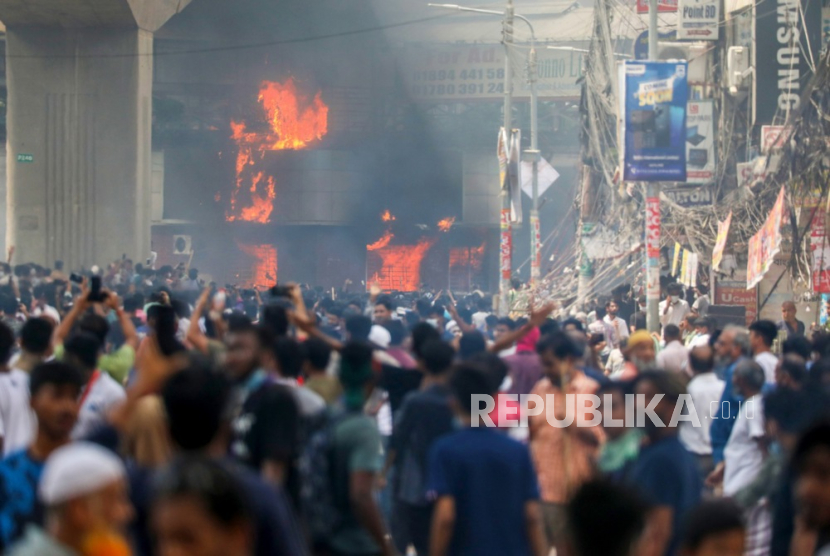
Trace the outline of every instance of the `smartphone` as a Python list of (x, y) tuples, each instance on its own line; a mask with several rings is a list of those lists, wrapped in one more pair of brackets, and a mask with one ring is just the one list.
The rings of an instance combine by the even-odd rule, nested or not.
[(90, 292), (87, 299), (91, 302), (101, 302), (105, 300), (107, 296), (105, 292), (102, 292), (102, 286), (101, 277), (96, 275), (97, 276), (92, 276), (91, 281)]
[(82, 284), (83, 282), (83, 277), (77, 274), (73, 273), (70, 276), (70, 281), (77, 284)]

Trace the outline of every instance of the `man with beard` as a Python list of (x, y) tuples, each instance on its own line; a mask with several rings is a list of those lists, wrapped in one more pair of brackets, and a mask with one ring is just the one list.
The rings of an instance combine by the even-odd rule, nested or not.
[(800, 510), (796, 519), (796, 529), (792, 541), (790, 554), (812, 554), (823, 556), (830, 554), (830, 423), (821, 423), (806, 432), (799, 441), (794, 451), (793, 462), (796, 476), (795, 487), (795, 498)]
[(649, 442), (641, 448), (640, 454), (629, 475), (629, 480), (638, 493), (652, 506), (647, 516), (648, 524), (636, 554), (646, 556), (675, 555), (678, 549), (686, 514), (700, 502), (702, 483), (696, 459), (683, 446), (679, 439), (677, 423), (673, 418), (678, 412), (680, 396), (686, 393), (680, 376), (674, 373), (658, 372), (646, 372), (639, 376), (635, 386), (639, 413), (643, 411), (645, 432)]
[(655, 368), (656, 351), (654, 343), (654, 340), (648, 332), (644, 330), (638, 330), (630, 336), (624, 355), (626, 360), (622, 371), (619, 376), (612, 377), (612, 379), (619, 380), (631, 380), (637, 377), (641, 373)]
[(578, 369), (577, 363), (584, 354), (567, 333), (560, 331), (542, 338), (536, 346), (546, 376), (535, 385), (532, 393), (542, 397), (546, 406), (552, 403), (554, 407), (546, 407), (542, 413), (529, 419), (531, 451), (536, 468), (541, 492), (543, 520), (549, 546), (555, 546), (558, 553), (564, 548), (565, 508), (571, 494), (583, 483), (591, 478), (594, 465), (603, 433), (599, 426), (584, 426), (590, 417), (583, 415), (571, 416), (571, 425), (554, 427), (547, 419), (548, 415), (554, 416), (563, 425), (567, 423), (566, 412), (568, 406), (567, 395), (596, 394), (599, 384)]
[(716, 360), (717, 366), (723, 369), (723, 378), (725, 386), (718, 408), (712, 416), (712, 424), (710, 430), (712, 448), (713, 464), (717, 465), (724, 461), (724, 451), (736, 419), (740, 411), (740, 403), (734, 392), (732, 378), (733, 372), (737, 365), (750, 354), (750, 342), (749, 333), (746, 328), (730, 325), (723, 330), (715, 344)]

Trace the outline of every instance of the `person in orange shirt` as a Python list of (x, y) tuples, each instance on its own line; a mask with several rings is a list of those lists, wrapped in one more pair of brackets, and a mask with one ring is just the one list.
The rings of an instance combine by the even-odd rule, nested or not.
[[(592, 418), (585, 409), (584, 402), (572, 397), (568, 399), (567, 395), (596, 394), (600, 385), (577, 368), (577, 363), (583, 355), (572, 339), (565, 332), (556, 332), (541, 339), (537, 346), (545, 375), (531, 393), (540, 396), (544, 402), (544, 410), (538, 415), (532, 415), (529, 420), (531, 450), (540, 486), (543, 516), (548, 543), (560, 553), (564, 550), (565, 514), (565, 505), (576, 490), (594, 475), (594, 464), (604, 435), (598, 423), (585, 426)], [(570, 410), (574, 422), (564, 427), (554, 427), (548, 420), (566, 421)]]

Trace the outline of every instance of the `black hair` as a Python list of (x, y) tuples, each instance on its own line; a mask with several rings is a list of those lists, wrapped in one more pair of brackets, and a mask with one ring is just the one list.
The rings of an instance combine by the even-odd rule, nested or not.
[(816, 448), (824, 448), (830, 451), (830, 422), (826, 419), (812, 425), (801, 437), (797, 443), (792, 456), (792, 461), (796, 470), (800, 470), (807, 456)]
[(85, 382), (83, 376), (77, 367), (67, 363), (54, 361), (39, 364), (34, 367), (29, 377), (29, 389), (31, 397), (35, 397), (40, 389), (46, 385), (65, 386), (74, 386), (77, 390), (79, 394)]
[(549, 351), (558, 359), (565, 359), (568, 357), (580, 358), (584, 355), (584, 351), (579, 349), (575, 341), (564, 331), (559, 331), (552, 334), (541, 337), (536, 347), (537, 353), (541, 355)]
[(190, 268), (188, 271), (188, 276), (190, 280), (196, 280), (198, 277), (198, 270), (195, 268)]
[(742, 510), (738, 504), (729, 498), (705, 501), (690, 511), (686, 519), (682, 543), (683, 547), (692, 550), (696, 550), (708, 538), (715, 535), (738, 530), (743, 531), (745, 526)]
[(345, 324), (346, 330), (351, 340), (360, 342), (367, 341), (371, 332), (372, 324), (371, 319), (364, 315), (354, 315), (347, 318)]
[(484, 353), (487, 347), (485, 338), (482, 333), (476, 330), (477, 331), (466, 332), (461, 335), (459, 342), (459, 356), (461, 360), (467, 360), (471, 357), (480, 353)]
[(663, 394), (666, 400), (675, 401), (682, 395), (686, 393), (686, 388), (682, 378), (676, 374), (663, 371), (649, 371), (640, 374), (635, 381), (635, 386), (643, 382), (650, 382), (655, 388), (659, 394)]
[(823, 331), (818, 331), (813, 335), (812, 342), (812, 351), (818, 354), (819, 358), (830, 356), (830, 333)]
[(432, 305), (430, 301), (426, 299), (422, 298), (417, 300), (415, 304), (415, 310), (422, 318), (427, 316), (429, 313)]
[(441, 335), (434, 327), (427, 323), (418, 323), (412, 330), (412, 352), (418, 360), (422, 357), (422, 347), (428, 342), (432, 340), (441, 340)]
[[(569, 534), (580, 556), (625, 556), (631, 553), (632, 547), (645, 528), (648, 506), (634, 492), (623, 486), (604, 479), (596, 479), (583, 484), (576, 492), (566, 508), (567, 521), (569, 525)], [(601, 530), (603, 534), (596, 534)]]
[(816, 422), (828, 415), (827, 407), (830, 405), (827, 394), (820, 390), (806, 390), (798, 391), (786, 388), (777, 388), (764, 397), (764, 409), (765, 419), (776, 422), (781, 431), (793, 434), (800, 434)]
[(703, 295), (704, 295), (708, 294), (709, 290), (708, 286), (704, 284), (699, 284), (697, 287), (698, 291)]
[(15, 345), (15, 337), (13, 331), (4, 323), (0, 321), (0, 364), (4, 365), (8, 363), (11, 357), (13, 349)]
[(545, 321), (539, 328), (540, 335), (543, 336), (557, 332), (561, 329), (559, 325), (558, 321), (549, 318), (545, 320)]
[(78, 327), (81, 331), (89, 333), (97, 337), (100, 343), (103, 345), (105, 344), (110, 330), (110, 326), (106, 318), (100, 315), (93, 313), (87, 313), (78, 321)]
[(444, 318), (445, 309), (443, 305), (437, 303), (432, 305), (428, 313), (429, 316), (437, 315)]
[(170, 377), (162, 388), (161, 395), (166, 414), (171, 439), (184, 450), (192, 451), (204, 449), (216, 436), (226, 416), (231, 394), (231, 384), (224, 374), (212, 372), (208, 369), (192, 365)]
[(390, 334), (390, 345), (395, 346), (401, 346), (406, 338), (406, 329), (403, 323), (399, 320), (389, 320), (382, 325)]
[(668, 341), (669, 339), (676, 340), (681, 337), (680, 330), (678, 326), (673, 324), (667, 324), (663, 329), (663, 334), (664, 338)]
[(153, 505), (166, 499), (185, 498), (194, 499), (210, 517), (224, 527), (231, 527), (249, 522), (252, 518), (252, 513), (244, 486), (225, 466), (206, 457), (188, 456), (178, 458), (158, 473), (153, 482)]
[[(670, 295), (678, 295), (682, 293), (683, 289), (681, 285), (678, 283), (674, 282), (667, 285), (666, 290), (669, 294)], [(677, 293), (672, 293), (672, 292), (676, 292)]]
[(272, 351), (279, 367), (280, 373), (283, 377), (292, 378), (296, 378), (300, 376), (305, 358), (304, 352), (300, 344), (292, 338), (286, 337), (279, 337), (272, 345)]
[(373, 377), (371, 366), (373, 349), (368, 343), (352, 341), (346, 344), (341, 351), (341, 366), (339, 378), (345, 389), (352, 389), (361, 387), (371, 380)]
[(289, 320), (286, 308), (280, 305), (273, 303), (268, 303), (263, 309), (260, 324), (269, 329), (274, 336), (278, 337), (287, 335), (289, 327)]
[(574, 326), (579, 332), (584, 332), (584, 326), (582, 322), (574, 317), (571, 317), (564, 320), (561, 325), (561, 329), (565, 329), (569, 326)]
[(809, 375), (804, 361), (798, 356), (784, 355), (780, 363), (780, 368), (781, 372), (786, 374), (798, 385), (803, 385), (807, 380)]
[(499, 321), (499, 317), (495, 316), (497, 315), (489, 314), (485, 319), (485, 323), (488, 328), (493, 328), (498, 325)]
[(438, 340), (430, 340), (421, 348), (421, 359), (425, 371), (431, 375), (439, 375), (444, 374), (451, 369), (455, 355), (455, 350), (448, 343)]
[(9, 316), (13, 316), (17, 313), (19, 308), (19, 304), (17, 300), (13, 295), (8, 295), (4, 294), (0, 296), (0, 309)]
[(174, 310), (175, 314), (178, 318), (189, 318), (191, 314), (190, 308), (188, 303), (181, 299), (175, 298), (171, 300), (171, 306)]
[(311, 338), (306, 340), (303, 345), (306, 358), (313, 368), (322, 370), (327, 368), (331, 359), (331, 347), (324, 341), (318, 338)]
[(504, 381), (509, 372), (509, 368), (506, 362), (496, 354), (489, 352), (482, 352), (470, 358), (467, 362), (477, 366), (485, 371), (491, 381), (491, 388), (493, 392), (497, 392)]
[(778, 334), (777, 327), (775, 323), (769, 320), (761, 320), (754, 322), (749, 326), (749, 330), (760, 336), (764, 343), (768, 348), (771, 347)]
[(71, 335), (64, 343), (64, 350), (66, 355), (71, 355), (85, 370), (94, 370), (97, 366), (98, 357), (101, 349), (101, 344), (98, 338), (94, 335), (87, 332), (78, 332)]
[(782, 353), (785, 355), (793, 353), (802, 357), (806, 361), (810, 360), (812, 353), (812, 347), (809, 341), (803, 336), (797, 335), (788, 337), (784, 342), (782, 348)]
[(493, 386), (493, 381), (491, 376), (481, 366), (466, 363), (456, 367), (452, 373), (450, 379), (450, 386), (456, 400), (464, 411), (469, 414), (473, 413), (472, 399), (473, 395), (493, 395), (496, 390)]
[[(715, 358), (714, 349), (708, 346), (698, 346), (691, 349), (689, 353), (689, 366), (696, 375), (713, 371), (715, 363)], [(707, 349), (708, 357), (700, 357), (700, 350)]]
[(20, 336), (22, 349), (29, 353), (42, 356), (46, 354), (51, 344), (53, 329), (53, 325), (49, 320), (42, 318), (30, 318), (24, 324), (21, 330)]
[(383, 297), (378, 298), (374, 305), (381, 305), (385, 307), (388, 311), (392, 312), (396, 309), (395, 305), (393, 301), (390, 297), (386, 296), (381, 296)]

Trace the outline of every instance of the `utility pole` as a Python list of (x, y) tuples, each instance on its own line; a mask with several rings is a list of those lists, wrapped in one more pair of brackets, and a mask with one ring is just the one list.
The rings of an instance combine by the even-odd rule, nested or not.
[[(659, 256), (661, 227), (660, 218), (660, 191), (661, 187), (659, 182), (647, 182), (646, 189), (646, 213), (645, 217), (646, 235), (646, 255), (647, 259), (646, 270), (647, 326), (649, 332), (660, 332), (661, 327), (659, 311), (660, 293), (660, 260)], [(649, 31), (648, 35), (649, 45), (648, 53), (650, 62), (658, 59), (658, 0), (649, 0)]]
[[(509, 187), (509, 169), (505, 173), (505, 183), (501, 183), (502, 207), (500, 218), (500, 307), (499, 314), (506, 315), (510, 312), (509, 294), (511, 286), (512, 264), (512, 228), (510, 216), (511, 202)], [(508, 154), (508, 168), (509, 164), (510, 145), (512, 136), (512, 66), (510, 57), (513, 38), (514, 9), (513, 0), (508, 0), (504, 14), (503, 29), (503, 41), (505, 57), (504, 94), (504, 120), (503, 124), (505, 150)]]
[(531, 284), (536, 284), (539, 280), (541, 275), (540, 246), (539, 200), (538, 183), (538, 165), (540, 158), (540, 153), (538, 145), (538, 96), (537, 87), (538, 75), (537, 54), (535, 46), (535, 34), (531, 28), (531, 38), (532, 42), (529, 59), (530, 107), (531, 131), (531, 147), (525, 153), (532, 165), (532, 203), (529, 232), (531, 244), (531, 257), (530, 278)]

